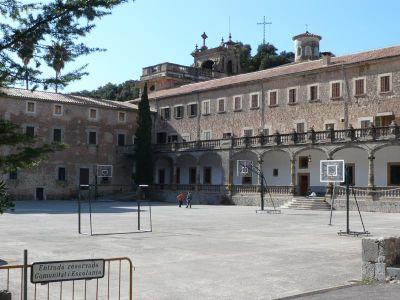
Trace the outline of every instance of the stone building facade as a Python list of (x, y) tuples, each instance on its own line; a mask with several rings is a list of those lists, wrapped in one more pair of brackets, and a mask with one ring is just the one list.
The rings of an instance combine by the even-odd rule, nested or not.
[[(9, 188), (9, 192), (15, 199), (70, 199), (77, 196), (79, 184), (95, 184), (96, 165), (113, 165), (113, 177), (108, 179), (104, 177), (98, 177), (98, 184), (110, 190), (119, 190), (124, 187), (132, 185), (133, 161), (127, 152), (126, 145), (132, 144), (136, 125), (137, 106), (132, 104), (113, 101), (93, 99), (84, 97), (10, 88), (1, 90), (2, 94), (0, 98), (0, 117), (20, 126), (22, 132), (36, 136), (39, 143), (61, 142), (68, 145), (67, 149), (50, 154), (48, 158), (36, 167), (26, 170), (19, 170), (3, 176)], [(5, 148), (1, 151), (10, 151)]]
[[(151, 106), (157, 111), (154, 134), (155, 151), (157, 158), (155, 177), (158, 184), (165, 189), (192, 189), (215, 192), (216, 197), (234, 191), (241, 193), (258, 191), (259, 177), (241, 178), (236, 173), (237, 160), (251, 160), (263, 170), (272, 191), (288, 195), (303, 195), (310, 191), (322, 194), (329, 192), (329, 186), (319, 181), (319, 161), (325, 159), (344, 159), (350, 171), (352, 182), (363, 196), (376, 199), (399, 196), (395, 186), (400, 185), (400, 148), (398, 142), (398, 124), (400, 120), (400, 46), (335, 57), (328, 53), (317, 56), (311, 49), (311, 56), (302, 56), (294, 63), (270, 69), (187, 85), (172, 89), (157, 91), (150, 95)], [(302, 39), (303, 52), (310, 42), (315, 52), (319, 49), (319, 36), (307, 33), (297, 36), (295, 40)], [(378, 188), (390, 190), (385, 195), (373, 191)]]

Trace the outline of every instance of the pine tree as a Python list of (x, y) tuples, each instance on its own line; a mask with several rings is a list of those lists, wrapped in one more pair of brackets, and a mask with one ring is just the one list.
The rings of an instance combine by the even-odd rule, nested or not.
[(152, 125), (152, 121), (151, 117), (147, 91), (147, 84), (145, 84), (143, 92), (139, 106), (138, 119), (137, 123), (138, 127), (136, 133), (136, 140), (135, 159), (136, 169), (135, 176), (135, 180), (137, 184), (146, 184), (151, 185), (153, 182), (153, 164), (151, 147)]

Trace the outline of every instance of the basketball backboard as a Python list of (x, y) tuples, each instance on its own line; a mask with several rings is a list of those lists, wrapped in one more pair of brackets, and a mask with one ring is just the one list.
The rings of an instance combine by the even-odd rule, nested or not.
[(345, 165), (344, 160), (321, 160), (320, 163), (320, 182), (344, 182), (345, 178)]

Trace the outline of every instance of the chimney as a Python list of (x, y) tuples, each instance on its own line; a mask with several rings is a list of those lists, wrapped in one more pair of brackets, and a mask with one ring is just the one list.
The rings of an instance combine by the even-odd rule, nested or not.
[(331, 63), (331, 59), (333, 55), (331, 52), (323, 52), (321, 53), (322, 55), (323, 65), (326, 66), (330, 65)]

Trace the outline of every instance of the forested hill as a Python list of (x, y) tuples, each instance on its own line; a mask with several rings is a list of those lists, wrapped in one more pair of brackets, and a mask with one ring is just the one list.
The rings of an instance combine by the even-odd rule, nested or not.
[(137, 81), (133, 80), (129, 80), (119, 84), (108, 83), (105, 85), (100, 87), (95, 90), (90, 91), (86, 90), (71, 93), (71, 94), (95, 98), (108, 99), (108, 100), (125, 101), (135, 99), (139, 97), (139, 90), (136, 86)]

